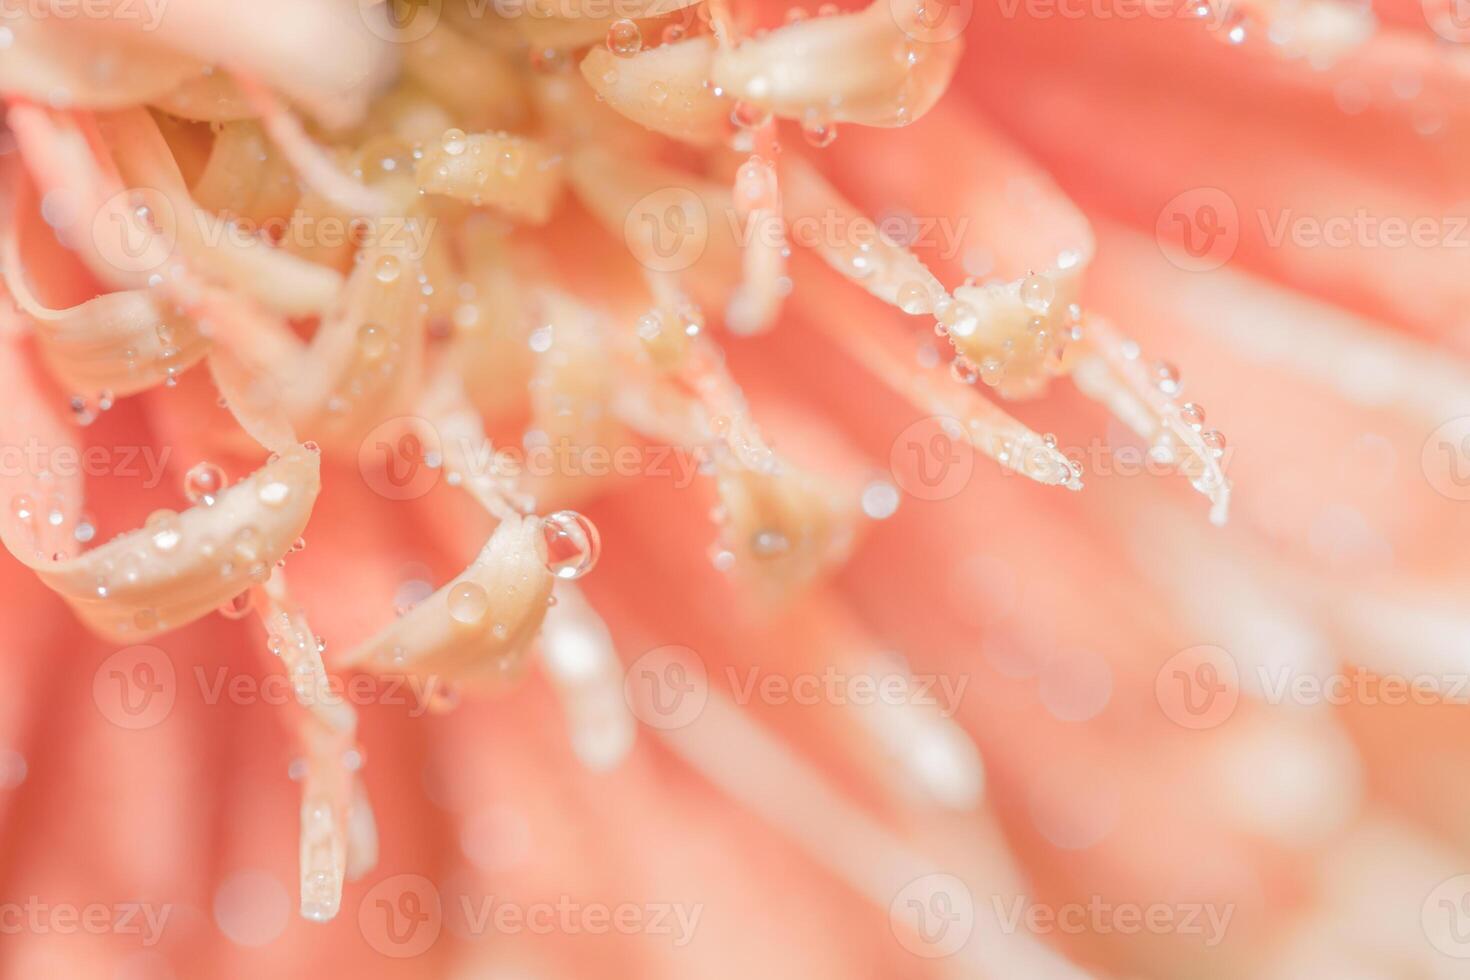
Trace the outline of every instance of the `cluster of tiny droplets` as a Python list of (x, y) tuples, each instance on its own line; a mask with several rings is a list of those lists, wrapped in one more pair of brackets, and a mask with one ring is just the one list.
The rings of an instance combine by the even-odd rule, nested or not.
[[(1205, 448), (1217, 459), (1222, 455), (1227, 444), (1224, 435), (1215, 429), (1205, 429), (1206, 412), (1202, 406), (1193, 402), (1185, 402), (1177, 406), (1178, 417), (1181, 423), (1197, 434)], [(1150, 381), (1172, 402), (1183, 393), (1183, 382), (1179, 371), (1173, 364), (1161, 360), (1153, 363), (1148, 369)], [(1173, 458), (1173, 435), (1165, 429), (1159, 433), (1154, 449), (1163, 458)], [(1127, 360), (1136, 361), (1142, 355), (1138, 345), (1132, 341), (1126, 341), (1123, 346), (1123, 355)]]

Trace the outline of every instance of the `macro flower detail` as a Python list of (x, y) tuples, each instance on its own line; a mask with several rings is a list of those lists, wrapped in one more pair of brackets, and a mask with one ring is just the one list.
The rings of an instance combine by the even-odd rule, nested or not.
[(5, 967), (64, 975), (177, 976), (208, 954), (212, 971), (470, 976), (763, 974), (805, 976), (1445, 976), (1470, 952), (1470, 888), (1452, 760), (1467, 617), (1450, 548), (1470, 482), (1469, 375), (1461, 365), (1465, 37), (1454, 5), (1336, 0), (884, 0), (807, 8), (742, 0), (91, 0), (31, 0), (0, 10), (0, 521), (12, 638), (0, 711), (0, 818), (19, 855), (0, 874), (0, 930), (17, 934)]

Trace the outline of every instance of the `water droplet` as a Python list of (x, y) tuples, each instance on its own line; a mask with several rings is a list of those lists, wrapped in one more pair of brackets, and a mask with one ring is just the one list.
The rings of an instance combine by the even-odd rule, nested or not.
[(1166, 395), (1172, 396), (1177, 394), (1182, 388), (1179, 372), (1175, 366), (1165, 361), (1157, 361), (1153, 367), (1153, 378), (1160, 391)]
[(836, 125), (832, 123), (823, 123), (812, 120), (803, 123), (802, 129), (804, 138), (809, 145), (819, 148), (824, 148), (832, 144), (837, 135)]
[(441, 140), (441, 144), (445, 153), (451, 156), (458, 156), (464, 153), (468, 144), (467, 137), (463, 130), (452, 128), (445, 131)]
[(1233, 4), (1220, 24), (1220, 37), (1231, 45), (1239, 45), (1246, 39), (1246, 14)]
[(641, 31), (634, 21), (627, 19), (621, 19), (614, 22), (609, 26), (606, 37), (606, 46), (616, 57), (630, 57), (638, 53), (642, 47)]
[(232, 540), (232, 548), (235, 556), (244, 561), (252, 561), (258, 557), (261, 544), (261, 533), (254, 525), (246, 525), (237, 530)]
[(974, 384), (979, 376), (979, 371), (972, 361), (963, 356), (956, 356), (950, 365), (951, 373), (955, 380), (965, 384)]
[(392, 255), (384, 255), (378, 260), (375, 275), (379, 282), (388, 283), (396, 281), (400, 274), (400, 263), (397, 257)]
[(1201, 439), (1205, 446), (1217, 456), (1221, 454), (1226, 446), (1226, 439), (1223, 434), (1216, 430), (1209, 430), (1201, 434)]
[(898, 490), (893, 484), (885, 480), (878, 480), (867, 485), (861, 493), (861, 506), (864, 514), (871, 519), (882, 520), (892, 516), (898, 508), (900, 501)]
[(440, 684), (427, 693), (425, 706), (430, 713), (437, 714), (444, 714), (458, 706), (461, 696), (458, 688), (448, 685)]
[(731, 121), (735, 126), (745, 129), (756, 129), (765, 125), (771, 118), (772, 114), (770, 109), (755, 103), (743, 101), (737, 101), (731, 112)]
[(156, 550), (165, 553), (172, 552), (180, 542), (181, 536), (177, 514), (170, 510), (162, 509), (152, 513), (145, 522), (145, 527), (149, 532), (151, 543)]
[(357, 339), (358, 347), (365, 358), (376, 359), (380, 357), (386, 352), (389, 341), (388, 331), (383, 327), (369, 323), (364, 323), (358, 328)]
[(547, 552), (546, 568), (558, 578), (571, 580), (583, 577), (594, 567), (600, 555), (600, 537), (596, 526), (585, 516), (575, 511), (563, 510), (547, 516), (544, 520), (543, 531)]
[(968, 337), (974, 334), (978, 326), (978, 315), (973, 307), (969, 303), (957, 302), (949, 308), (950, 317), (946, 327), (952, 335), (960, 337)]
[(224, 469), (213, 462), (204, 461), (196, 464), (187, 471), (184, 478), (184, 494), (191, 503), (202, 503), (208, 506), (213, 505), (225, 486), (226, 476)]
[(923, 314), (929, 312), (931, 307), (931, 298), (928, 290), (921, 282), (911, 281), (900, 285), (897, 295), (897, 300), (900, 307), (904, 312), (913, 315)]
[(1189, 402), (1183, 405), (1180, 410), (1181, 420), (1187, 425), (1197, 430), (1201, 427), (1206, 417), (1204, 409), (1195, 403)]
[(751, 543), (752, 551), (757, 557), (765, 559), (778, 557), (790, 550), (790, 543), (785, 534), (777, 530), (767, 529), (760, 531), (753, 535)]
[(1023, 279), (1020, 288), (1020, 293), (1023, 303), (1032, 311), (1038, 313), (1046, 313), (1054, 296), (1054, 286), (1049, 278), (1035, 274), (1030, 274)]
[(531, 50), (530, 61), (533, 69), (539, 72), (554, 73), (564, 68), (567, 62), (564, 52), (556, 48), (548, 47)]
[(471, 625), (478, 623), (484, 618), (489, 606), (489, 596), (486, 590), (479, 584), (471, 581), (459, 582), (451, 588), (448, 597), (448, 608), (451, 618), (460, 624)]
[(279, 507), (286, 503), (292, 491), (289, 485), (280, 481), (271, 481), (260, 487), (257, 495), (260, 503), (273, 507)]
[(236, 620), (243, 618), (249, 614), (253, 605), (252, 592), (248, 589), (239, 593), (229, 600), (219, 606), (217, 611), (226, 618)]
[(11, 504), (12, 510), (16, 517), (22, 521), (30, 521), (34, 514), (34, 503), (29, 496), (22, 494), (12, 498)]
[(716, 545), (711, 547), (709, 555), (713, 567), (719, 572), (729, 572), (734, 566), (736, 558), (733, 552), (725, 548)]

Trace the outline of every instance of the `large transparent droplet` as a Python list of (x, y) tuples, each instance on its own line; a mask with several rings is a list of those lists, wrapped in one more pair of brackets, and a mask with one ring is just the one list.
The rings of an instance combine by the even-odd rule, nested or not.
[(466, 625), (472, 625), (482, 621), (489, 607), (489, 596), (485, 588), (471, 580), (453, 585), (448, 596), (448, 607), (451, 618), (457, 622)]
[(640, 28), (634, 21), (627, 19), (618, 19), (609, 26), (605, 40), (608, 50), (618, 57), (630, 57), (638, 53), (642, 47), (642, 40)]
[(543, 530), (547, 554), (546, 568), (557, 578), (571, 580), (583, 577), (594, 567), (600, 555), (600, 537), (596, 526), (585, 516), (575, 511), (563, 510), (544, 517)]
[(204, 460), (190, 468), (184, 476), (184, 494), (191, 503), (203, 503), (208, 506), (213, 504), (225, 486), (226, 475), (223, 469), (216, 464)]

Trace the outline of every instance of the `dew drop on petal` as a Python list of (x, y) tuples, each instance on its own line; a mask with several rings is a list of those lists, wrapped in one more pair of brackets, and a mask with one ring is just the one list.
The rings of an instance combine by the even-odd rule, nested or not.
[(382, 356), (387, 349), (389, 339), (388, 333), (383, 327), (370, 323), (364, 323), (358, 328), (357, 339), (358, 347), (363, 356), (369, 359), (376, 359)]
[(824, 148), (831, 145), (837, 135), (836, 125), (831, 123), (823, 123), (816, 121), (809, 121), (802, 124), (803, 138), (809, 145), (819, 148)]
[(445, 131), (441, 139), (441, 144), (444, 152), (451, 156), (458, 156), (463, 154), (467, 147), (467, 140), (465, 132), (457, 128), (452, 128)]
[(744, 101), (737, 101), (731, 112), (731, 121), (735, 126), (745, 129), (757, 129), (765, 125), (771, 118), (772, 114), (771, 110), (756, 103)]
[(913, 315), (923, 314), (930, 311), (931, 299), (928, 289), (921, 282), (911, 281), (902, 284), (898, 290), (897, 296), (898, 304), (904, 312)]
[(606, 47), (617, 57), (630, 57), (638, 53), (642, 47), (641, 31), (635, 22), (626, 18), (615, 21), (609, 26), (606, 37)]
[(489, 595), (483, 586), (471, 581), (465, 581), (452, 586), (448, 596), (448, 610), (452, 619), (460, 624), (471, 625), (481, 622), (489, 607)]
[(145, 522), (153, 546), (158, 552), (171, 553), (178, 545), (181, 538), (177, 514), (169, 509), (154, 511)]
[(1024, 278), (1020, 287), (1020, 292), (1023, 303), (1033, 312), (1042, 313), (1046, 312), (1054, 296), (1054, 287), (1050, 279), (1042, 275), (1031, 274)]
[(547, 553), (546, 568), (557, 578), (572, 580), (582, 578), (594, 567), (600, 555), (600, 537), (596, 526), (585, 516), (575, 511), (563, 510), (547, 516), (542, 524)]
[(1155, 382), (1162, 393), (1172, 396), (1178, 393), (1181, 388), (1181, 379), (1177, 368), (1165, 361), (1158, 361), (1153, 368), (1153, 375)]
[(751, 544), (753, 553), (760, 558), (774, 558), (785, 554), (790, 548), (789, 539), (780, 531), (767, 529), (759, 531), (753, 536)]
[(280, 481), (272, 481), (260, 487), (257, 495), (260, 503), (273, 507), (279, 507), (286, 503), (292, 490), (289, 485)]
[(392, 255), (384, 255), (378, 261), (375, 271), (375, 275), (379, 282), (388, 283), (396, 281), (400, 274), (400, 264), (398, 258)]
[(967, 303), (959, 302), (952, 305), (950, 309), (950, 316), (947, 327), (950, 334), (960, 337), (968, 337), (974, 334), (979, 324), (978, 316), (973, 306)]
[(190, 468), (184, 476), (184, 494), (191, 503), (202, 503), (207, 506), (212, 505), (225, 486), (226, 476), (223, 468), (211, 462), (203, 461)]
[(221, 604), (218, 608), (218, 612), (227, 619), (237, 620), (243, 618), (249, 614), (253, 606), (252, 593), (248, 589), (239, 593), (229, 600)]

